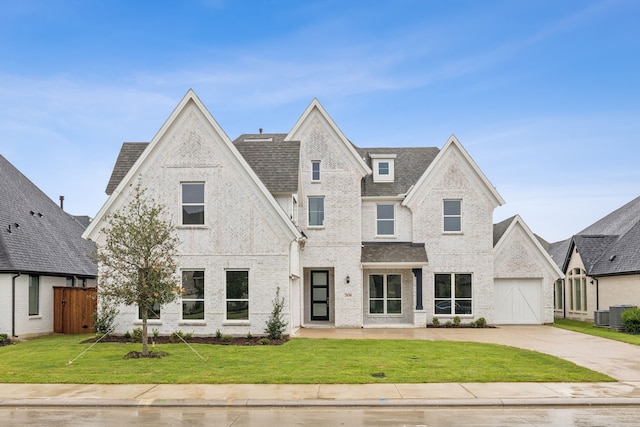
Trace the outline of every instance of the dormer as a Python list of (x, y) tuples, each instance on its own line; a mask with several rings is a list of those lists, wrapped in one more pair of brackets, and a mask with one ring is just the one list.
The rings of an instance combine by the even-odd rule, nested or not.
[(387, 154), (369, 153), (372, 160), (373, 178), (373, 182), (394, 182), (394, 161), (396, 157), (396, 154)]

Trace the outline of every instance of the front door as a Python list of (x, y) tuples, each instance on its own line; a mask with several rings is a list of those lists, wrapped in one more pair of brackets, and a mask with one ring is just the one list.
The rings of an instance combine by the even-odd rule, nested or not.
[(311, 320), (325, 321), (329, 320), (329, 271), (311, 271)]

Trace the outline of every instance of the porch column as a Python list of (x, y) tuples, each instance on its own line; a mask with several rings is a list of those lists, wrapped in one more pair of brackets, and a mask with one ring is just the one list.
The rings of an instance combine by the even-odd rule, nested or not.
[(423, 306), (422, 285), (422, 269), (420, 268), (415, 268), (417, 269), (412, 269), (412, 271), (416, 279), (416, 310), (423, 310)]

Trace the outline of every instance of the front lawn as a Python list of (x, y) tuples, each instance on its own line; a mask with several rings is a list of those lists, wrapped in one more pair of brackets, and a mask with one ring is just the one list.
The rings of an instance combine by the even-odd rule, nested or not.
[(199, 344), (192, 345), (202, 358), (184, 344), (157, 345), (153, 351), (167, 351), (168, 356), (160, 359), (122, 359), (130, 350), (140, 350), (141, 344), (99, 343), (78, 357), (91, 344), (79, 344), (89, 336), (48, 336), (0, 348), (0, 382), (11, 383), (252, 383), (286, 384), (325, 383), (433, 383), (456, 382), (580, 382), (613, 381), (611, 378), (549, 355), (498, 345), (477, 343), (436, 341), (293, 339), (281, 346), (230, 346)]
[(583, 321), (564, 319), (555, 319), (554, 326), (560, 328), (574, 331), (610, 339), (636, 345), (640, 345), (640, 335), (634, 335), (623, 332), (612, 330), (608, 328), (594, 326), (592, 323)]

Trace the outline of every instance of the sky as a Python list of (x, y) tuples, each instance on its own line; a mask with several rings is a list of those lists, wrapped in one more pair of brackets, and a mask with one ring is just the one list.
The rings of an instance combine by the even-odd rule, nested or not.
[(64, 194), (64, 209), (71, 214), (95, 216), (107, 197), (104, 192), (122, 142), (150, 141), (191, 87), (232, 140), (242, 133), (287, 133), (313, 99), (317, 98), (346, 136), (359, 147), (442, 147), (453, 133), (507, 203), (494, 211), (495, 223), (518, 213), (533, 231), (551, 243), (567, 238), (640, 195), (640, 2), (635, 0), (485, 0), (303, 1), (231, 0), (147, 1), (23, 0), (0, 2), (0, 153), (56, 202)]

